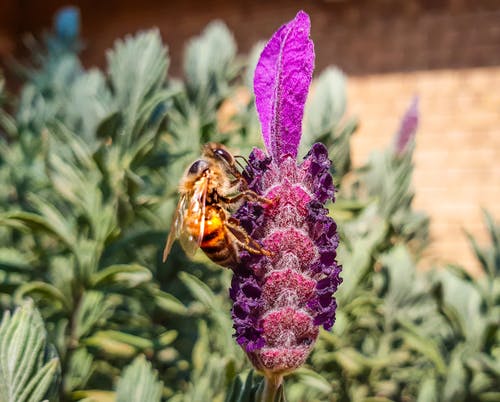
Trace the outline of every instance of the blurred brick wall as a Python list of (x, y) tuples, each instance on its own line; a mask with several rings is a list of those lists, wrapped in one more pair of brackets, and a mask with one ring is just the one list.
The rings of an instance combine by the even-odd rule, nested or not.
[(38, 33), (50, 26), (54, 12), (70, 2), (80, 6), (83, 25), (83, 36), (87, 45), (83, 55), (86, 65), (104, 65), (105, 50), (110, 47), (115, 39), (138, 30), (158, 26), (165, 42), (169, 45), (173, 72), (179, 74), (183, 48), (188, 39), (197, 34), (213, 19), (223, 19), (235, 35), (240, 51), (247, 52), (257, 40), (269, 37), (276, 28), (291, 18), (302, 8), (310, 14), (312, 21), (312, 34), (317, 50), (317, 69), (335, 63), (350, 75), (354, 75), (426, 69), (457, 68), (500, 65), (500, 1), (494, 0), (272, 0), (192, 0), (176, 1), (154, 0), (79, 0), (71, 2), (60, 0), (0, 0), (0, 36), (17, 45), (18, 53), (22, 50), (20, 36), (26, 32)]
[(17, 17), (17, 5), (12, 1), (4, 0), (0, 0), (0, 58), (6, 57), (8, 55), (13, 53), (15, 49), (16, 36), (16, 27), (18, 18)]
[[(429, 250), (429, 260), (452, 261), (477, 269), (462, 231), (466, 228), (484, 239), (484, 230), (480, 214), (480, 205), (489, 208), (500, 220), (500, 106), (500, 0), (278, 0), (187, 0), (174, 2), (162, 0), (80, 0), (71, 2), (80, 7), (86, 48), (82, 56), (86, 65), (105, 65), (105, 49), (110, 47), (115, 39), (137, 30), (158, 26), (170, 51), (172, 62), (171, 72), (177, 76), (181, 71), (183, 47), (189, 38), (199, 33), (208, 22), (217, 18), (224, 20), (234, 34), (241, 52), (246, 52), (259, 39), (268, 38), (277, 27), (294, 16), (298, 9), (305, 9), (312, 18), (312, 35), (317, 53), (317, 73), (329, 64), (336, 64), (349, 75), (349, 110), (360, 117), (361, 128), (354, 138), (354, 162), (360, 164), (372, 149), (385, 147), (396, 127), (400, 116), (415, 93), (421, 97), (422, 123), (418, 134), (415, 180), (416, 206), (431, 213), (434, 243)], [(14, 53), (22, 57), (21, 35), (26, 32), (38, 33), (51, 24), (53, 12), (68, 2), (58, 0), (0, 0), (0, 57)]]
[(416, 169), (413, 184), (416, 191), (415, 207), (426, 211), (431, 217), (431, 234), (433, 242), (427, 251), (424, 267), (439, 262), (457, 262), (472, 271), (477, 271), (478, 267), (464, 235), (464, 228), (478, 236), (479, 240), (486, 242), (487, 238), (480, 207), (488, 208), (499, 221), (500, 219), (500, 67), (430, 71), (351, 77), (348, 83), (350, 112), (360, 117), (360, 128), (353, 138), (353, 162), (358, 165), (365, 161), (372, 150), (381, 149), (389, 144), (398, 126), (398, 116), (404, 113), (413, 94), (418, 94), (420, 99), (421, 122), (417, 137), (415, 160)]

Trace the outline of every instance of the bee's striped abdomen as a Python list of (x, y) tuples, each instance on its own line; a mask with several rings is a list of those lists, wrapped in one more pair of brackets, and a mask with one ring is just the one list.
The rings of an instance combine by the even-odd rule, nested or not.
[(212, 207), (206, 207), (210, 209), (206, 213), (203, 237), (200, 247), (206, 253), (209, 258), (217, 264), (226, 267), (235, 263), (236, 257), (234, 248), (228, 239), (226, 233), (224, 216), (221, 216), (224, 212), (218, 208)]

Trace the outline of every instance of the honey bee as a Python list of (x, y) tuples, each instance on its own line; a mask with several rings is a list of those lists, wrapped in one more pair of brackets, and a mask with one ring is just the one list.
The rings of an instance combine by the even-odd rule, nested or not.
[(247, 188), (247, 183), (238, 169), (236, 159), (222, 144), (214, 143), (208, 143), (203, 148), (201, 158), (190, 165), (180, 182), (179, 187), (180, 198), (174, 216), (163, 254), (163, 263), (167, 259), (174, 241), (178, 238), (183, 248), (188, 255), (192, 256), (200, 247), (210, 259), (217, 264), (226, 267), (232, 267), (239, 262), (239, 252), (242, 248), (253, 254), (269, 255), (268, 251), (262, 248), (260, 244), (253, 240), (235, 218), (231, 217), (229, 210), (235, 208), (243, 199), (253, 200), (265, 203), (270, 202)]

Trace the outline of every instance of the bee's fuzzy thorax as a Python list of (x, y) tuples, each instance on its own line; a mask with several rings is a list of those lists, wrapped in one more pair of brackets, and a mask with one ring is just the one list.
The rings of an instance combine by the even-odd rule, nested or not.
[(199, 160), (207, 164), (207, 169), (203, 171), (192, 173), (190, 171), (192, 165), (187, 168), (178, 185), (178, 191), (180, 194), (192, 192), (195, 187), (203, 180), (208, 181), (207, 185), (210, 189), (215, 188), (219, 194), (227, 195), (231, 190), (230, 180), (227, 173), (223, 171), (219, 161), (213, 158), (205, 157)]

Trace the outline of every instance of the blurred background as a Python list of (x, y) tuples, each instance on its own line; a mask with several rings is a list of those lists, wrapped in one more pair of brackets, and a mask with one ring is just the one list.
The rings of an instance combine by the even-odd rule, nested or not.
[[(191, 260), (176, 243), (166, 264), (160, 257), (177, 199), (177, 184), (187, 164), (198, 158), (202, 143), (217, 141), (244, 155), (263, 143), (252, 94), (253, 71), (265, 40), (301, 8), (310, 13), (317, 66), (305, 110), (300, 156), (316, 141), (324, 143), (336, 167), (331, 171), (338, 190), (335, 203), (327, 206), (338, 225), (343, 284), (334, 295), (338, 304), (333, 332), (322, 330), (306, 365), (286, 378), (286, 391), (289, 402), (429, 402), (484, 402), (500, 400), (500, 183), (500, 2), (496, 1), (435, 0), (253, 1), (79, 1), (70, 6), (64, 1), (0, 1), (0, 316), (0, 401), (14, 389), (16, 402), (47, 400), (51, 402), (183, 402), (204, 401), (249, 402), (255, 396), (261, 380), (234, 340), (228, 294), (233, 271), (216, 266), (201, 252)], [(2, 367), (10, 367), (16, 374), (2, 375)]]
[[(388, 144), (411, 97), (416, 93), (420, 99), (421, 117), (416, 149), (414, 183), (416, 191), (415, 208), (425, 210), (431, 217), (431, 243), (421, 264), (425, 268), (437, 262), (457, 262), (473, 271), (478, 267), (462, 230), (466, 229), (483, 241), (486, 237), (480, 207), (486, 208), (495, 216), (500, 216), (500, 57), (500, 2), (493, 0), (317, 0), (305, 2), (289, 0), (262, 1), (190, 0), (182, 1), (132, 0), (110, 1), (83, 0), (72, 3), (80, 8), (84, 43), (82, 59), (85, 66), (105, 65), (105, 52), (117, 37), (155, 26), (159, 27), (164, 42), (168, 44), (172, 62), (170, 74), (181, 76), (182, 52), (188, 39), (197, 34), (213, 19), (222, 19), (234, 34), (240, 53), (246, 53), (256, 41), (270, 36), (277, 26), (290, 19), (302, 8), (310, 14), (312, 22), (312, 36), (317, 51), (316, 72), (333, 63), (347, 73), (349, 114), (359, 118), (360, 125), (352, 140), (352, 158), (355, 166), (365, 160), (370, 152)], [(50, 25), (55, 11), (68, 3), (64, 1), (0, 0), (0, 54), (3, 64), (11, 57), (22, 59), (26, 51), (21, 41), (29, 32), (39, 36)]]

